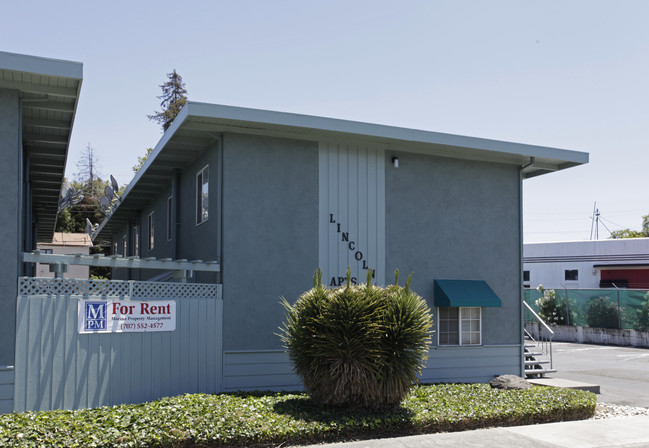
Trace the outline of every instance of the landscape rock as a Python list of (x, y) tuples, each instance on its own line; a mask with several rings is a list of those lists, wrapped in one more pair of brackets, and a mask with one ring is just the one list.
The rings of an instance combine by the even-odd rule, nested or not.
[(513, 389), (522, 390), (530, 388), (532, 384), (522, 378), (515, 375), (501, 375), (491, 380), (490, 384), (492, 388), (503, 389)]

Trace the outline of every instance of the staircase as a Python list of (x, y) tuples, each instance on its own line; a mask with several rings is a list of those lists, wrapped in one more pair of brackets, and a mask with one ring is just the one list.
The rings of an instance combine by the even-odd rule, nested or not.
[(524, 363), (524, 370), (526, 378), (542, 378), (546, 374), (556, 372), (552, 364), (552, 340), (554, 333), (552, 330), (543, 320), (527, 303), (523, 301), (525, 308), (525, 329), (523, 361)]

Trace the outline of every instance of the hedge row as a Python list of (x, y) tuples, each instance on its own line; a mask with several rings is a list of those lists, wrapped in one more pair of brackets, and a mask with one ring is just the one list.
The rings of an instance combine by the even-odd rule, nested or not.
[(498, 390), (484, 384), (446, 384), (414, 387), (398, 409), (368, 411), (315, 406), (306, 394), (273, 393), (227, 394), (211, 395), (201, 394), (177, 396), (139, 405), (125, 405), (88, 410), (33, 412), (0, 415), (0, 446), (31, 447), (188, 447), (244, 446), (329, 442), (354, 438), (369, 438), (444, 431), (453, 431), (494, 426), (502, 426), (582, 419), (592, 416), (596, 406), (596, 396), (587, 392), (563, 389), (536, 387), (523, 391)]

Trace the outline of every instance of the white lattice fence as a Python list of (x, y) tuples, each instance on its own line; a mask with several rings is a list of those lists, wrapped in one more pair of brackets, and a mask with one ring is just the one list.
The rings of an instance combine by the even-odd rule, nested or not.
[(134, 299), (143, 298), (215, 298), (219, 297), (219, 284), (178, 283), (107, 280), (89, 280), (21, 277), (19, 283), (19, 294), (23, 296), (42, 295), (69, 295), (130, 298)]

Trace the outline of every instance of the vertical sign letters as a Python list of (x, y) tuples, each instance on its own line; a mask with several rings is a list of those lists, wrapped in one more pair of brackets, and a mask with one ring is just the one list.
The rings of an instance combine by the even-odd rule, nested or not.
[[(333, 213), (329, 213), (329, 224), (335, 225), (336, 233), (340, 233), (341, 237), (340, 242), (346, 245), (346, 248), (353, 253), (354, 260), (359, 263), (361, 269), (366, 270), (370, 268), (368, 265), (367, 260), (362, 251), (357, 246), (356, 242), (353, 240), (350, 241), (349, 232), (342, 231), (341, 223), (337, 222)], [(341, 286), (346, 280), (346, 275), (340, 276), (341, 275), (331, 277), (330, 286), (332, 287)], [(351, 277), (351, 283), (355, 284), (359, 283), (357, 277)], [(375, 278), (376, 271), (373, 268), (372, 278)]]

